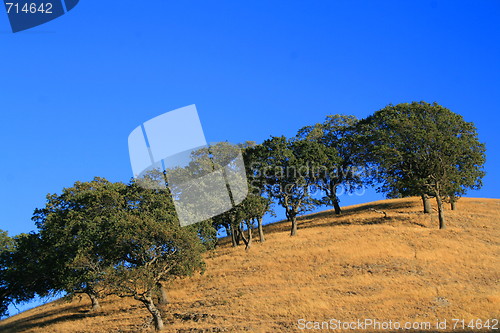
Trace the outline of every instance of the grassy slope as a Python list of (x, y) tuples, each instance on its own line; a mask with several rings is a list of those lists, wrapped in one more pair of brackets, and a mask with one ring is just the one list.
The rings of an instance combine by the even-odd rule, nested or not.
[[(380, 320), (415, 321), (432, 321), (455, 318), (466, 319), (499, 318), (500, 296), (498, 285), (500, 272), (498, 257), (499, 243), (500, 200), (463, 198), (458, 202), (458, 211), (446, 211), (449, 226), (447, 230), (437, 230), (437, 215), (420, 214), (421, 208), (418, 198), (383, 201), (348, 207), (340, 218), (328, 211), (303, 217), (300, 221), (298, 236), (293, 238), (288, 235), (289, 223), (277, 223), (267, 227), (267, 243), (255, 242), (247, 254), (242, 247), (232, 248), (226, 244), (207, 254), (207, 270), (205, 275), (174, 281), (169, 285), (171, 304), (163, 307), (168, 332), (237, 332), (250, 330), (256, 332), (282, 332), (297, 331), (297, 320), (301, 318), (318, 321), (336, 318), (344, 321), (369, 318)], [(133, 332), (148, 331), (149, 313), (136, 301), (111, 297), (102, 301), (104, 310), (100, 313), (87, 313), (89, 302), (86, 298), (67, 303), (60, 300), (25, 312), (0, 322), (0, 332)], [(387, 211), (388, 219), (368, 208)]]

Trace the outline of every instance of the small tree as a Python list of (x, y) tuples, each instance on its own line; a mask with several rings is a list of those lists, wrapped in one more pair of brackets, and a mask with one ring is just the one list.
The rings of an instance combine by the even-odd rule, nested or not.
[(265, 238), (263, 230), (263, 219), (264, 215), (268, 213), (274, 216), (274, 211), (272, 210), (271, 205), (272, 201), (268, 198), (259, 195), (253, 194), (249, 194), (245, 200), (241, 204), (241, 208), (243, 211), (243, 218), (247, 225), (250, 231), (255, 222), (257, 225), (259, 235), (259, 239), (261, 243), (265, 242)]
[(394, 106), (390, 105), (364, 120), (361, 124), (367, 139), (367, 144), (371, 147), (372, 155), (379, 167), (380, 190), (392, 196), (425, 195), (430, 195), (436, 198), (438, 209), (440, 230), (446, 228), (442, 200), (451, 197), (456, 198), (465, 193), (469, 189), (479, 189), (482, 184), (481, 180), (484, 175), (483, 167), (485, 160), (485, 146), (478, 141), (476, 129), (473, 123), (467, 122), (459, 115), (435, 103), (431, 104), (424, 102), (412, 102), (411, 104), (405, 103)]
[(219, 230), (223, 227), (227, 236), (231, 238), (233, 248), (238, 245), (238, 239), (237, 222), (234, 207), (233, 209), (218, 215), (212, 218), (212, 223), (215, 229)]
[(357, 138), (355, 126), (358, 120), (355, 116), (337, 114), (327, 116), (324, 122), (310, 126), (304, 127), (298, 131), (297, 137), (302, 139), (311, 140), (322, 144), (328, 157), (323, 164), (324, 170), (318, 175), (317, 184), (326, 194), (323, 200), (324, 204), (329, 204), (333, 206), (336, 214), (340, 214), (341, 210), (337, 193), (337, 186), (343, 186), (348, 191), (354, 191), (363, 185), (362, 170), (365, 160), (360, 158), (361, 152), (366, 147), (361, 147)]
[[(230, 229), (234, 233), (233, 242), (233, 246), (237, 246), (240, 239), (245, 243), (245, 250), (249, 250), (252, 244), (253, 238), (252, 230), (255, 223), (257, 223), (259, 234), (259, 238), (261, 242), (265, 242), (262, 223), (263, 218), (266, 213), (274, 214), (270, 206), (271, 202), (270, 199), (254, 194), (248, 194), (248, 196), (239, 204), (228, 212), (221, 214), (220, 218), (231, 226)], [(245, 229), (246, 227), (247, 236), (245, 236)]]
[(271, 137), (271, 139), (266, 140), (260, 145), (256, 147), (253, 153), (256, 159), (257, 163), (253, 163), (252, 168), (253, 178), (260, 178), (267, 195), (277, 201), (278, 204), (284, 208), (287, 219), (291, 222), (291, 237), (297, 234), (297, 216), (314, 208), (317, 203), (311, 195), (311, 188), (315, 183), (317, 179), (317, 172), (321, 171), (321, 167), (325, 162), (327, 156), (322, 145), (316, 142), (304, 140), (289, 140), (284, 137)]
[(244, 156), (249, 193), (244, 202), (244, 208), (249, 219), (257, 222), (260, 243), (266, 242), (263, 229), (263, 217), (268, 214), (275, 217), (276, 215), (273, 209), (273, 199), (266, 190), (266, 179), (260, 173), (262, 164), (260, 159), (263, 157), (259, 155), (263, 152), (262, 151), (260, 146), (253, 145), (248, 147), (244, 150)]

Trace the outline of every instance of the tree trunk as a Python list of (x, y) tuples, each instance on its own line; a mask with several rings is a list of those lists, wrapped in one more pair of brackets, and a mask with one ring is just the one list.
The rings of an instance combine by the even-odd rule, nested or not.
[(450, 200), (451, 210), (456, 210), (456, 207), (457, 197), (453, 195), (451, 197), (450, 195)]
[(229, 232), (231, 237), (232, 242), (232, 246), (235, 247), (237, 246), (236, 237), (235, 232), (233, 227), (231, 226), (232, 227), (225, 229), (229, 231), (226, 232)]
[(444, 213), (443, 207), (442, 200), (441, 196), (438, 193), (436, 196), (436, 199), (438, 207), (439, 226), (439, 229), (446, 229), (446, 227)]
[(238, 228), (234, 228), (236, 227), (232, 225), (233, 231), (234, 229), (235, 237), (236, 245), (238, 246), (240, 245), (241, 237), (242, 234), (238, 225)]
[(247, 223), (248, 240), (248, 242), (246, 246), (246, 250), (247, 250), (251, 247), (253, 238), (252, 231), (252, 227), (251, 223)]
[(422, 194), (421, 196), (422, 198), (424, 210), (424, 213), (430, 214), (432, 212), (432, 208), (431, 203), (427, 194)]
[(164, 305), (169, 303), (168, 298), (167, 292), (161, 282), (157, 282), (158, 293), (159, 297), (159, 304)]
[(336, 215), (340, 215), (342, 211), (341, 210), (339, 203), (339, 200), (337, 196), (336, 191), (337, 185), (335, 184), (331, 184), (330, 187), (330, 199), (334, 208), (335, 212)]
[(335, 214), (338, 215), (340, 215), (342, 211), (341, 210), (338, 199), (337, 198), (334, 202), (333, 200), (333, 205), (335, 210)]
[(99, 311), (101, 308), (100, 304), (98, 300), (97, 294), (94, 292), (89, 291), (87, 294), (89, 297), (91, 301), (92, 305), (91, 310), (92, 312), (97, 311)]
[(297, 221), (296, 216), (292, 216), (291, 219), (292, 225), (291, 232), (291, 236), (295, 236), (297, 233)]
[(262, 222), (262, 218), (258, 218), (258, 226), (259, 238), (261, 243), (265, 242), (265, 239), (263, 229)]
[(145, 296), (140, 298), (142, 299), (140, 299), (145, 305), (147, 309), (153, 317), (154, 324), (155, 326), (155, 330), (159, 331), (164, 329), (164, 325), (161, 313), (157, 307), (155, 305), (151, 296), (152, 295), (149, 295)]
[[(238, 232), (242, 239), (245, 245), (245, 250), (248, 251), (251, 245), (251, 231), (249, 231), (249, 237), (248, 239), (246, 238), (242, 227), (240, 223), (238, 230), (240, 232)], [(251, 228), (249, 227), (248, 227), (249, 229)]]

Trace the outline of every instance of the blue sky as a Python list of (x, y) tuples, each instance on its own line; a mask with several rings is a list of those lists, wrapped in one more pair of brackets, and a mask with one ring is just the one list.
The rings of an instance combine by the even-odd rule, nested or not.
[[(0, 109), (3, 127), (0, 133), (1, 183), (0, 198), (1, 208), (0, 227), (12, 235), (33, 230), (34, 226), (30, 219), (35, 208), (44, 206), (46, 193), (55, 193), (79, 180), (87, 181), (98, 175), (113, 181), (128, 181), (132, 174), (128, 156), (127, 137), (132, 130), (145, 121), (170, 110), (196, 103), (208, 141), (262, 141), (270, 135), (294, 135), (298, 127), (322, 121), (327, 114), (343, 113), (364, 117), (388, 104), (424, 100), (430, 102), (436, 101), (476, 124), (481, 140), (487, 144), (487, 173), (483, 190), (472, 192), (468, 196), (497, 198), (500, 179), (495, 167), (499, 165), (500, 19), (500, 2), (496, 0), (466, 1), (219, 1), (82, 1), (69, 13), (40, 27), (13, 35), (5, 14), (0, 9)], [(370, 201), (382, 197), (370, 191), (364, 196), (342, 197), (342, 204)]]

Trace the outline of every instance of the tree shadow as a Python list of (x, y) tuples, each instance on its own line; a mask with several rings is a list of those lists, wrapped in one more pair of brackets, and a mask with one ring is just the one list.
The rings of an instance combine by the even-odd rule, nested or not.
[(398, 202), (396, 203), (379, 203), (365, 204), (360, 206), (348, 208), (346, 208), (340, 216), (345, 215), (343, 216), (355, 214), (364, 211), (368, 211), (372, 209), (381, 210), (392, 210), (408, 208), (413, 208), (415, 203), (411, 202)]
[[(398, 219), (391, 216), (395, 209), (413, 208), (413, 204), (410, 202), (403, 202), (399, 203), (382, 203), (364, 204), (360, 206), (343, 209), (342, 214), (336, 215), (333, 209), (306, 215), (299, 217), (297, 220), (301, 229), (314, 227), (352, 225), (363, 225), (384, 224), (397, 221)], [(369, 213), (373, 215), (373, 217), (366, 217), (355, 220), (349, 219), (345, 219), (359, 215), (361, 213)], [(384, 211), (387, 213), (387, 217), (385, 217)], [(321, 222), (317, 222), (317, 220), (325, 220)]]
[[(363, 204), (353, 207), (343, 208), (341, 214), (337, 215), (333, 209), (326, 210), (297, 217), (298, 229), (304, 229), (316, 227), (329, 227), (351, 225), (365, 225), (386, 224), (401, 221), (399, 217), (395, 216), (396, 210), (407, 209), (411, 209), (415, 214), (415, 202), (409, 201), (401, 202), (380, 202)], [(283, 232), (289, 232), (290, 228), (290, 222), (285, 219), (264, 225), (264, 234), (271, 234)], [(218, 246), (231, 246), (231, 241), (230, 237), (220, 238)], [(354, 218), (361, 213), (369, 213), (374, 217)], [(387, 212), (387, 218), (381, 212)], [(418, 223), (414, 223), (422, 227), (427, 227)], [(256, 232), (256, 228), (254, 228), (253, 232)], [(325, 220), (320, 222), (316, 220)]]
[(332, 209), (306, 215), (300, 217), (300, 219), (305, 219), (327, 217), (344, 217), (349, 216), (363, 212), (367, 212), (374, 209), (383, 211), (386, 210), (391, 210), (409, 208), (414, 208), (414, 204), (411, 202), (399, 202), (397, 203), (377, 203), (363, 204), (359, 206), (355, 207), (350, 207), (342, 209), (342, 213), (339, 215), (335, 214), (334, 210)]
[(331, 220), (327, 220), (323, 222), (319, 222), (311, 221), (303, 223), (298, 223), (298, 229), (300, 230), (312, 228), (335, 227), (341, 226), (360, 225), (375, 225), (388, 224), (399, 221), (399, 219), (391, 216), (385, 217), (376, 217), (364, 218), (356, 220), (345, 220), (339, 221)]
[(65, 315), (59, 316), (53, 318), (47, 319), (46, 318), (57, 315), (61, 313), (61, 309), (55, 309), (23, 318), (17, 319), (9, 323), (2, 325), (0, 321), (0, 332), (18, 332), (28, 330), (34, 328), (42, 328), (54, 324), (67, 321), (72, 321), (90, 317), (95, 317), (101, 315), (101, 312), (92, 312), (89, 310), (81, 309), (81, 304), (63, 309), (64, 312), (76, 312), (74, 313), (69, 313)]

